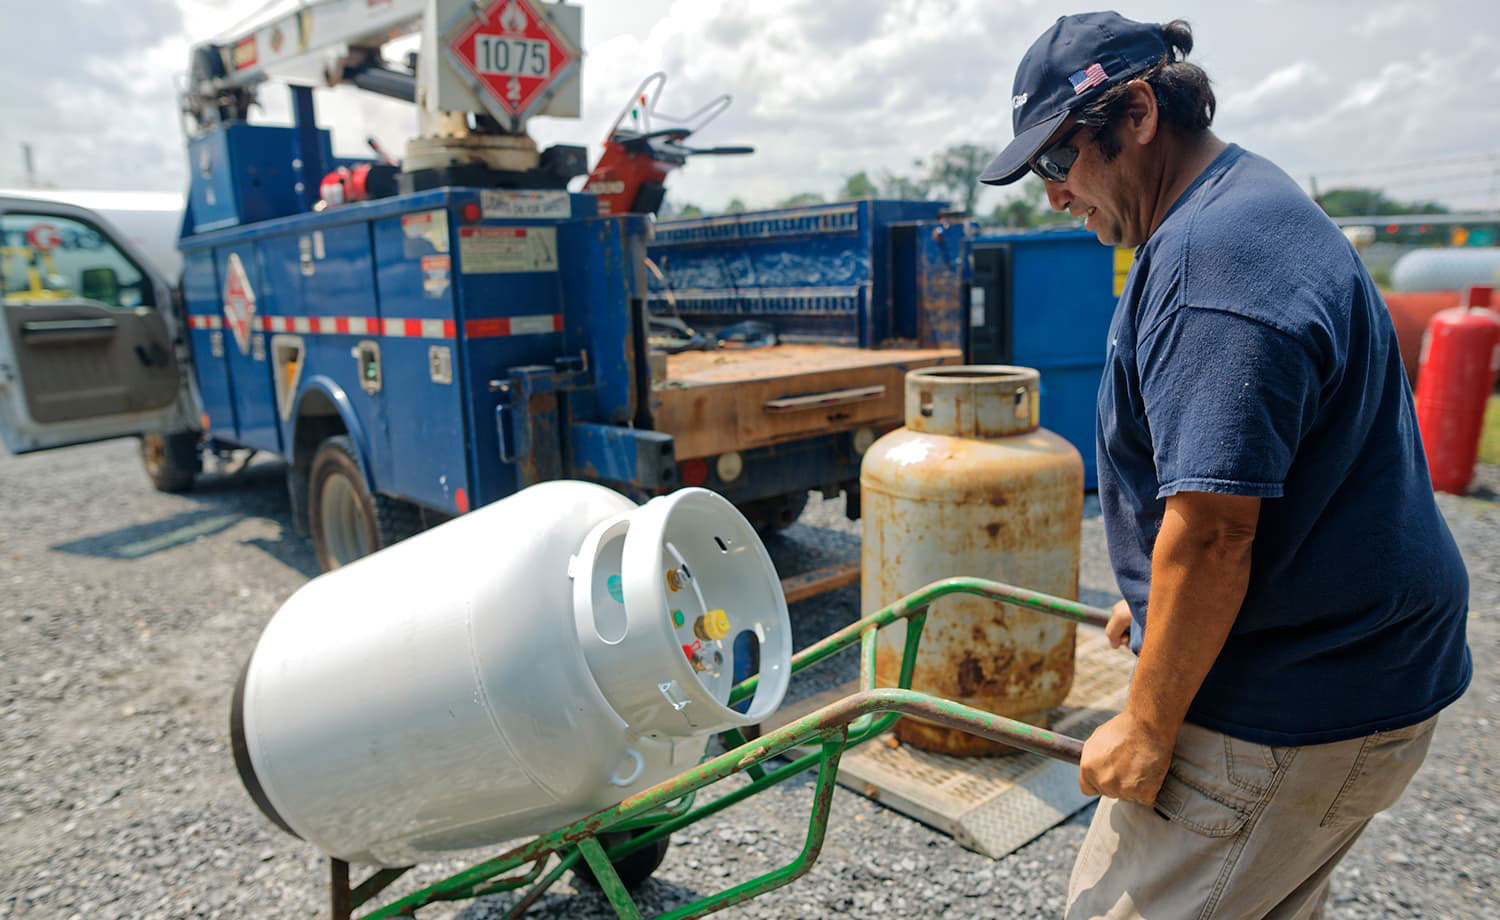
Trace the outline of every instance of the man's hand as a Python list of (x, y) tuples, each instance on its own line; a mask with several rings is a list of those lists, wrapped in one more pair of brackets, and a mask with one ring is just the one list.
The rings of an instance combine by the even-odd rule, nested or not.
[(1127, 711), (1116, 716), (1099, 726), (1085, 742), (1080, 765), (1080, 789), (1086, 795), (1101, 795), (1148, 805), (1153, 803), (1167, 773), (1175, 743), (1175, 737), (1164, 737), (1150, 731)]
[(1105, 629), (1106, 635), (1110, 642), (1112, 648), (1118, 648), (1128, 640), (1132, 617), (1128, 603), (1122, 599), (1113, 606), (1111, 615)]

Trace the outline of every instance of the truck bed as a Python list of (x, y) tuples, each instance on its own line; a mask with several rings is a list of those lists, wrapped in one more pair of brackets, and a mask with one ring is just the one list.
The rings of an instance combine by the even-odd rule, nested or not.
[(678, 461), (776, 444), (810, 436), (867, 427), (879, 428), (899, 424), (904, 416), (904, 376), (911, 369), (962, 362), (960, 349), (866, 349), (829, 345), (798, 344), (759, 348), (685, 352), (667, 356), (665, 380), (653, 385), (652, 408), (655, 429), (674, 437)]

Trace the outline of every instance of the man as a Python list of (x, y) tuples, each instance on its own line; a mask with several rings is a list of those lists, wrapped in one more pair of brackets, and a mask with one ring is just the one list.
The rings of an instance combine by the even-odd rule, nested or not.
[(1127, 706), (1087, 739), (1079, 785), (1102, 798), (1069, 883), (1068, 917), (1318, 917), (1331, 872), (1373, 815), (1396, 801), (1425, 756), (1438, 712), (1465, 691), (1472, 669), (1465, 637), (1467, 574), (1433, 497), (1391, 321), (1358, 256), (1330, 220), (1274, 164), (1212, 135), (1215, 99), (1203, 70), (1183, 60), (1193, 43), (1186, 23), (1141, 24), (1108, 12), (1063, 17), (1031, 47), (1018, 68), (1012, 101), (1016, 137), (980, 179), (1002, 185), (1033, 171), (1043, 177), (1051, 206), (1075, 215), (1107, 245), (1136, 247), (1135, 261), (1113, 317), (1098, 405), (1099, 496), (1122, 600), (1107, 632), (1118, 645), (1126, 632), (1138, 659)]

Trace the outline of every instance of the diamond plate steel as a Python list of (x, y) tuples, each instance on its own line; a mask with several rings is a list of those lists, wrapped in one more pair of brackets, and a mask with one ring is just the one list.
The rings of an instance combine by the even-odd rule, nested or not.
[[(845, 753), (838, 778), (841, 784), (954, 837), (962, 845), (993, 858), (1003, 857), (1067, 818), (1091, 801), (1078, 790), (1077, 767), (1028, 753), (994, 757), (956, 757), (924, 751), (909, 745), (892, 746), (888, 735)], [(1111, 649), (1100, 630), (1080, 629), (1077, 635), (1075, 680), (1065, 704), (1053, 710), (1053, 730), (1083, 739), (1124, 704), (1135, 659), (1127, 651)]]

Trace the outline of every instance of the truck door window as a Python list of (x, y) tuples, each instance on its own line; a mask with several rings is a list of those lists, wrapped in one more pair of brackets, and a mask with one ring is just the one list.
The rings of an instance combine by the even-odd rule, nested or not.
[(8, 212), (0, 215), (0, 293), (6, 303), (40, 303), (82, 300), (97, 305), (126, 310), (155, 306), (152, 283), (139, 266), (123, 254), (102, 232), (87, 223), (62, 216)]

